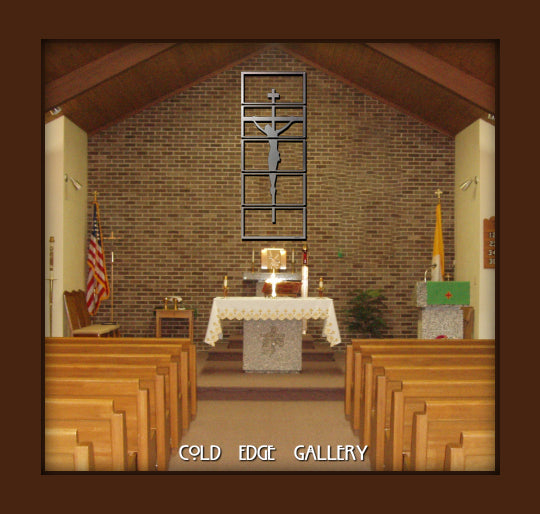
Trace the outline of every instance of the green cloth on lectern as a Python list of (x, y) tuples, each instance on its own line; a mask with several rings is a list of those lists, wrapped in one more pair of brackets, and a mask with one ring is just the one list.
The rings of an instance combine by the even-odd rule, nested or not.
[(440, 281), (431, 281), (426, 283), (427, 289), (427, 305), (469, 305), (470, 301), (470, 282)]

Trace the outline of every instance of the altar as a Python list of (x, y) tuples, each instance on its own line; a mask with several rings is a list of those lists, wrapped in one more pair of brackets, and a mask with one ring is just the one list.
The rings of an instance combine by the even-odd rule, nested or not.
[(283, 297), (218, 297), (214, 299), (204, 342), (212, 346), (223, 337), (221, 321), (226, 320), (244, 320), (244, 343), (243, 370), (247, 372), (297, 372), (301, 370), (302, 334), (302, 321), (308, 319), (324, 319), (322, 335), (332, 346), (342, 343), (332, 299), (323, 297), (301, 297), (297, 298)]

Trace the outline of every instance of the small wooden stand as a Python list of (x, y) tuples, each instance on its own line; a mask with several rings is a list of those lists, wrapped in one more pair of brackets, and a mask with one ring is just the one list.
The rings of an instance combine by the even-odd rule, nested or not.
[(177, 310), (167, 309), (156, 309), (156, 337), (161, 337), (162, 330), (161, 327), (161, 323), (162, 319), (169, 318), (181, 318), (188, 319), (189, 325), (189, 338), (193, 343), (193, 310), (181, 309)]

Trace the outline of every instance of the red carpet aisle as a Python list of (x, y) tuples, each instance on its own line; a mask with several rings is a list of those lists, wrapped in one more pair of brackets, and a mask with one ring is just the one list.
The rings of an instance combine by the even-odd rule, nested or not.
[[(303, 363), (303, 372), (294, 374), (271, 374), (243, 373), (241, 360), (233, 357), (213, 358), (201, 352), (199, 356), (198, 385), (201, 394), (197, 416), (180, 443), (187, 446), (182, 453), (184, 460), (177, 454), (172, 455), (169, 470), (191, 473), (204, 472), (293, 472), (299, 474), (313, 472), (370, 472), (369, 448), (361, 461), (361, 446), (344, 415), (343, 393), (344, 377), (344, 354), (336, 353), (334, 357), (308, 358)], [(240, 460), (241, 445), (250, 445), (256, 448), (266, 445), (276, 448), (269, 453), (273, 460)], [(217, 445), (222, 455), (216, 460), (201, 460), (200, 455), (193, 456), (197, 451), (193, 446), (203, 446), (205, 459), (209, 459), (218, 454)], [(266, 458), (265, 450), (260, 450), (261, 457)], [(244, 449), (243, 457), (249, 456)]]

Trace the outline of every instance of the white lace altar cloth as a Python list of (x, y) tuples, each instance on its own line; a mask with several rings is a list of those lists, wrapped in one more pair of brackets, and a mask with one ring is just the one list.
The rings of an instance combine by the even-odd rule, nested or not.
[(332, 299), (324, 297), (300, 297), (296, 298), (284, 297), (273, 298), (269, 297), (218, 297), (214, 298), (204, 342), (215, 347), (215, 342), (223, 338), (221, 320), (291, 320), (324, 319), (322, 334), (333, 347), (341, 342), (340, 333)]

